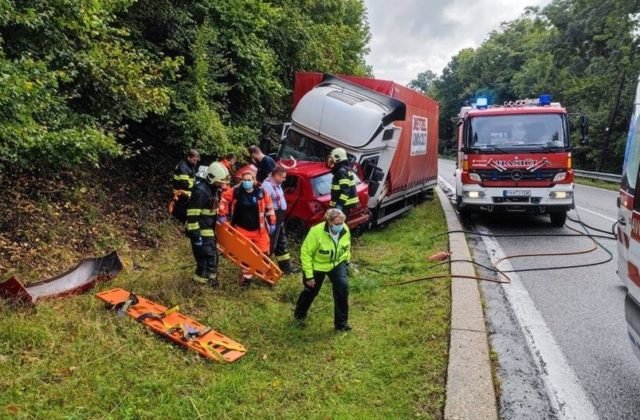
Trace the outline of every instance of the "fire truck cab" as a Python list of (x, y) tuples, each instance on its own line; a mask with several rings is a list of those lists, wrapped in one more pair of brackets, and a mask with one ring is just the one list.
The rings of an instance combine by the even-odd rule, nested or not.
[[(496, 212), (549, 214), (553, 226), (564, 226), (568, 211), (574, 207), (574, 195), (568, 113), (560, 104), (552, 102), (550, 95), (542, 95), (539, 99), (508, 102), (501, 106), (489, 106), (486, 98), (478, 98), (476, 103), (462, 108), (458, 117), (458, 153), (456, 174), (456, 201), (459, 212), (463, 215), (475, 212)], [(586, 117), (581, 120), (583, 131), (583, 141), (586, 141)]]
[(617, 225), (618, 275), (627, 288), (627, 293), (625, 301), (625, 315), (627, 323), (629, 337), (635, 354), (640, 359), (640, 205), (639, 170), (640, 164), (640, 80), (634, 103), (634, 110), (630, 125), (625, 152), (622, 181), (618, 199), (618, 221)]

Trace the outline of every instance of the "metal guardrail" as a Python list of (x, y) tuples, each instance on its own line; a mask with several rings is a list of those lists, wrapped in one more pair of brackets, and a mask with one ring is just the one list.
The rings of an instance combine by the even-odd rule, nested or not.
[(607, 173), (593, 172), (589, 171), (577, 170), (573, 169), (576, 176), (584, 178), (591, 179), (599, 180), (616, 183), (621, 183), (622, 175)]

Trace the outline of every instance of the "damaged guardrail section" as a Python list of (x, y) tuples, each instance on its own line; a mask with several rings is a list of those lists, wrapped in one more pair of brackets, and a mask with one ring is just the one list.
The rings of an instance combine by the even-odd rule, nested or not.
[(0, 284), (0, 297), (13, 303), (28, 305), (34, 305), (39, 299), (59, 297), (82, 293), (94, 287), (96, 283), (110, 281), (122, 270), (123, 265), (116, 251), (102, 257), (82, 259), (75, 267), (60, 275), (24, 286), (17, 278), (13, 277)]

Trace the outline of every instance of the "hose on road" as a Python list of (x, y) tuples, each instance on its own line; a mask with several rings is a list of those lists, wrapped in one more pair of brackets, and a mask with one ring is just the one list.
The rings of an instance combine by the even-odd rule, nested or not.
[[(461, 233), (474, 236), (480, 236), (497, 238), (522, 237), (566, 237), (587, 238), (592, 241), (593, 246), (587, 249), (567, 252), (554, 252), (519, 254), (505, 256), (494, 262), (494, 267), (489, 267), (471, 260), (463, 259), (448, 260), (426, 267), (428, 270), (446, 264), (458, 262), (470, 263), (497, 274), (498, 279), (493, 279), (477, 276), (449, 275), (434, 275), (391, 283), (385, 283), (381, 287), (388, 287), (399, 286), (432, 280), (458, 278), (486, 281), (503, 284), (512, 282), (507, 273), (532, 272), (591, 267), (605, 264), (613, 260), (614, 255), (597, 239), (616, 240), (615, 230), (616, 222), (612, 225), (611, 231), (606, 231), (592, 226), (582, 221), (576, 209), (577, 218), (567, 217), (570, 221), (582, 227), (583, 232), (565, 224), (566, 228), (577, 233), (573, 234), (494, 234), (469, 230), (452, 230), (435, 235), (430, 238), (435, 238), (454, 233)], [(555, 266), (525, 268), (508, 270), (502, 270), (495, 267), (502, 261), (519, 258), (557, 256), (583, 255), (596, 251), (599, 247), (607, 254), (607, 258), (600, 261), (589, 263)], [(367, 270), (387, 275), (392, 273), (386, 273), (367, 267), (362, 267)], [(601, 233), (595, 235), (589, 230)], [(499, 280), (502, 275), (506, 280)]]

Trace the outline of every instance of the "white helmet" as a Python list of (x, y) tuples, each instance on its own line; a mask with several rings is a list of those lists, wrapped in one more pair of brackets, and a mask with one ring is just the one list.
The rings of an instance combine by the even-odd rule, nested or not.
[(213, 162), (207, 169), (206, 176), (206, 180), (211, 184), (216, 182), (225, 183), (229, 183), (229, 173), (225, 166), (218, 162)]
[(340, 162), (348, 160), (347, 159), (347, 154), (344, 148), (336, 148), (332, 150), (330, 154), (330, 158), (336, 163)]

